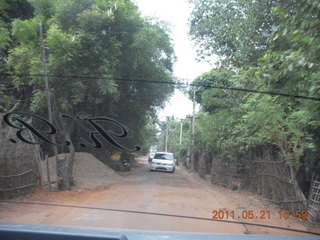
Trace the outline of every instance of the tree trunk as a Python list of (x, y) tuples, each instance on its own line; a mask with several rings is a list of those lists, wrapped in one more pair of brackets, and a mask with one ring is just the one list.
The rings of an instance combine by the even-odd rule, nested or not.
[(213, 152), (211, 155), (211, 159), (212, 161), (210, 173), (211, 177), (210, 176), (211, 184), (214, 184), (217, 178), (217, 171), (216, 167), (219, 165), (215, 162), (217, 161), (218, 161), (218, 160), (215, 154)]
[(199, 156), (198, 168), (198, 172), (200, 177), (205, 178), (205, 174), (207, 173), (206, 160), (206, 155), (207, 155), (205, 151), (204, 150), (201, 154), (201, 156)]
[(68, 175), (68, 172), (67, 161), (65, 157), (61, 158), (58, 157), (57, 167), (58, 171), (58, 177), (59, 175), (62, 179), (62, 181), (59, 181), (59, 189), (64, 190), (69, 190), (70, 188), (70, 183)]
[(70, 142), (69, 149), (70, 152), (67, 160), (68, 172), (69, 179), (70, 185), (71, 187), (74, 183), (73, 178), (73, 170), (74, 162), (75, 152), (75, 148), (71, 140), (70, 134), (69, 131), (65, 130), (65, 139)]
[[(61, 178), (59, 182), (59, 189), (65, 190), (69, 190), (71, 188), (72, 178), (72, 171), (73, 169), (70, 170), (70, 166), (69, 165), (71, 159), (72, 164), (73, 166), (74, 152), (74, 146), (71, 141), (70, 135), (64, 123), (62, 118), (58, 107), (55, 100), (53, 101), (54, 105), (54, 108), (56, 112), (57, 116), (57, 119), (60, 124), (60, 126), (63, 130), (65, 136), (65, 140), (70, 142), (69, 148), (70, 152), (70, 155), (68, 159), (63, 158), (59, 158), (57, 154), (55, 152), (56, 156), (57, 166), (57, 171), (58, 177), (60, 177)], [(68, 174), (71, 172), (71, 175)]]
[[(42, 186), (42, 181), (43, 175), (42, 177), (41, 162), (41, 149), (39, 145), (38, 144), (34, 144), (33, 147), (35, 159), (36, 164), (38, 172), (37, 171), (37, 175), (39, 179), (39, 185)], [(34, 136), (30, 133), (29, 132), (30, 137), (33, 142), (35, 142), (35, 140)]]
[(2, 128), (3, 114), (0, 113), (0, 144), (3, 138), (4, 139), (5, 138), (1, 135), (5, 133), (2, 133)]
[(296, 199), (299, 201), (302, 200), (300, 201), (302, 202), (297, 202), (297, 205), (294, 209), (293, 207), (293, 211), (297, 209), (306, 209), (307, 205), (307, 201), (296, 179), (296, 172), (293, 167), (292, 164), (293, 163), (288, 163), (289, 165), (291, 177), (292, 183), (293, 181), (294, 190), (296, 195)]

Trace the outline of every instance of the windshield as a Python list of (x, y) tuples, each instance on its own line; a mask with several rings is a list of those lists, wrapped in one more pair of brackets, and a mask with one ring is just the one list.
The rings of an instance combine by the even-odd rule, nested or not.
[(260, 1), (227, 0), (0, 0), (0, 222), (151, 231), (296, 236), (319, 236), (320, 182), (320, 9), (318, 0)]
[(170, 160), (174, 160), (173, 155), (169, 154), (161, 153), (156, 153), (154, 157), (154, 159), (159, 159)]

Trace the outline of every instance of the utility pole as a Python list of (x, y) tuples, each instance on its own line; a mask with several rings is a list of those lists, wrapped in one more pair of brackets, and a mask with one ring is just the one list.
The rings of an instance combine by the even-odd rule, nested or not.
[[(44, 43), (43, 38), (43, 25), (40, 7), (39, 0), (36, 0), (36, 3), (39, 20), (39, 26), (40, 44), (42, 60), (42, 72), (44, 76), (45, 88), (46, 95), (47, 99), (47, 103), (48, 113), (49, 122), (53, 123), (52, 108), (50, 92), (49, 84), (48, 79), (48, 74), (46, 60), (46, 55)], [(56, 157), (56, 161), (58, 164), (58, 150), (56, 145), (53, 145), (53, 150)], [(56, 142), (55, 140), (55, 136), (51, 134), (51, 140), (54, 144)], [(50, 192), (51, 190), (51, 185), (48, 181), (49, 189)]]
[(166, 132), (165, 145), (165, 152), (169, 151), (168, 150), (168, 140), (169, 130), (168, 126), (169, 122), (167, 118), (166, 128)]
[(37, 6), (37, 10), (39, 19), (39, 28), (40, 40), (40, 44), (42, 59), (42, 72), (44, 76), (45, 88), (46, 93), (47, 97), (47, 104), (49, 121), (52, 123), (53, 119), (52, 114), (51, 99), (49, 85), (48, 80), (48, 76), (46, 60), (46, 55), (44, 43), (43, 38), (43, 26), (40, 8), (39, 0), (36, 1)]
[(192, 121), (191, 125), (192, 129), (191, 134), (191, 142), (190, 153), (190, 157), (191, 169), (194, 170), (194, 152), (195, 136), (195, 90), (193, 90), (193, 106)]
[(179, 143), (181, 146), (182, 142), (182, 118), (180, 121), (180, 138)]
[(193, 149), (194, 146), (194, 141), (195, 135), (194, 137), (195, 133), (195, 89), (193, 92), (193, 107), (192, 122), (192, 134), (191, 145)]
[(182, 131), (183, 123), (181, 118), (180, 121), (180, 134), (179, 145), (180, 143), (179, 158), (177, 164), (178, 166), (182, 160), (181, 157), (182, 159), (181, 154), (181, 150), (182, 146), (181, 148), (182, 142)]

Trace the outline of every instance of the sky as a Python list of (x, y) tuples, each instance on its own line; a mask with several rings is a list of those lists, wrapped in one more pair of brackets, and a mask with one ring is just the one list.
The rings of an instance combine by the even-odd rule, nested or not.
[[(177, 60), (174, 66), (174, 76), (180, 79), (186, 79), (190, 82), (202, 73), (210, 71), (213, 67), (208, 63), (196, 61), (196, 53), (194, 45), (188, 35), (189, 28), (188, 24), (188, 20), (192, 10), (188, 0), (133, 0), (138, 6), (143, 16), (156, 17), (169, 23), (171, 31), (171, 37), (173, 41), (175, 53)], [(183, 118), (187, 115), (192, 113), (192, 103), (180, 90), (175, 90), (175, 93), (167, 103), (165, 108), (159, 112), (159, 119), (164, 121), (166, 116), (174, 116), (179, 119)]]

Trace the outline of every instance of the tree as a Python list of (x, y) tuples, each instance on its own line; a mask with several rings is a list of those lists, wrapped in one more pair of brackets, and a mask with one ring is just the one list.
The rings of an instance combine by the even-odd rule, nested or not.
[(14, 19), (27, 19), (31, 17), (33, 13), (33, 9), (27, 0), (15, 0), (9, 1), (5, 0), (1, 0), (0, 3), (0, 74), (5, 74), (0, 77), (1, 78), (0, 85), (0, 96), (1, 94), (0, 103), (0, 112), (5, 112), (9, 111), (13, 107), (18, 105), (18, 101), (14, 98), (13, 93), (12, 86), (11, 82), (9, 78), (6, 74), (10, 73), (10, 67), (8, 63), (8, 59), (9, 49), (13, 47), (15, 43), (11, 37), (11, 31), (12, 29), (11, 24)]
[[(319, 8), (315, 1), (291, 1), (289, 6), (285, 3), (274, 1), (224, 1), (196, 1), (191, 22), (191, 33), (193, 37), (201, 42), (203, 51), (210, 49), (214, 51), (207, 54), (217, 54), (228, 62), (235, 63), (238, 55), (247, 65), (233, 70), (219, 69), (202, 75), (193, 82), (199, 85), (230, 87), (253, 88), (263, 91), (281, 91), (286, 93), (316, 97), (320, 96), (318, 77), (318, 69), (319, 37), (317, 30), (319, 22)], [(237, 94), (233, 92), (207, 88), (197, 89), (197, 100), (202, 106), (203, 110), (210, 114), (203, 119), (215, 116), (215, 127), (219, 126), (218, 121), (222, 122), (220, 130), (229, 129), (227, 134), (223, 134), (223, 143), (231, 142), (230, 149), (247, 149), (254, 145), (261, 144), (273, 144), (282, 149), (285, 155), (289, 154), (297, 167), (304, 150), (308, 148), (314, 149), (314, 138), (311, 133), (319, 126), (319, 105), (312, 101), (265, 96), (253, 94)], [(230, 128), (223, 126), (230, 121), (235, 126), (232, 131), (240, 136), (233, 139), (234, 134), (229, 133)], [(236, 40), (245, 38), (252, 36), (251, 40), (242, 45)], [(246, 56), (255, 56), (250, 62)], [(254, 43), (250, 48), (244, 47)], [(234, 148), (235, 141), (239, 147)], [(268, 34), (260, 34), (264, 30)], [(240, 32), (241, 28), (248, 31)], [(207, 29), (203, 27), (213, 25)], [(215, 147), (220, 146), (217, 141)]]
[[(42, 0), (41, 5), (41, 13), (44, 23), (44, 39), (47, 55), (47, 64), (50, 89), (53, 101), (54, 122), (64, 130), (57, 140), (64, 140), (69, 134), (72, 141), (77, 143), (82, 134), (76, 126), (65, 126), (59, 117), (63, 113), (73, 113), (70, 115), (95, 116), (107, 116), (115, 119), (123, 124), (128, 130), (130, 136), (125, 139), (123, 144), (130, 146), (144, 143), (145, 136), (150, 130), (146, 127), (149, 119), (170, 95), (173, 91), (172, 85), (166, 84), (147, 83), (143, 80), (173, 83), (172, 65), (175, 58), (170, 40), (165, 30), (156, 22), (151, 22), (141, 17), (136, 5), (129, 1), (112, 0), (108, 1), (92, 0), (70, 0), (64, 1)], [(16, 77), (11, 81), (18, 90), (27, 87), (31, 90), (22, 95), (23, 103), (23, 109), (29, 109), (33, 112), (43, 116), (46, 111), (45, 96), (42, 77), (40, 51), (38, 33), (38, 19), (36, 16), (30, 19), (24, 20), (18, 19), (12, 22), (12, 30), (15, 41), (15, 47), (10, 50), (9, 63), (14, 74), (25, 75)], [(117, 150), (111, 144), (107, 144), (107, 148), (91, 152), (108, 164), (109, 158)], [(82, 146), (75, 145), (76, 150), (83, 150)]]
[[(207, 87), (197, 88), (197, 101), (201, 104), (203, 113), (199, 114), (197, 129), (197, 144), (204, 151), (211, 151), (217, 155), (232, 154), (234, 163), (249, 164), (247, 157), (243, 162), (240, 156), (246, 156), (257, 149), (272, 147), (272, 154), (277, 155), (285, 164), (282, 171), (287, 173), (292, 184), (292, 190), (283, 190), (283, 195), (290, 194), (300, 200), (304, 200), (295, 178), (295, 172), (303, 164), (310, 168), (319, 166), (314, 157), (310, 157), (310, 151), (315, 156), (319, 156), (320, 104), (316, 101), (302, 99), (298, 97), (287, 97), (263, 94), (249, 93), (251, 89), (260, 91), (275, 92), (319, 98), (319, 26), (320, 9), (318, 1), (309, 0), (301, 1), (222, 1), (196, 2), (191, 22), (191, 33), (194, 39), (200, 42), (200, 57), (211, 56), (216, 53), (225, 63), (224, 67), (199, 76), (194, 82), (198, 86), (203, 85)], [(249, 89), (248, 93), (213, 89), (209, 86)], [(259, 6), (263, 8), (259, 11), (251, 11)]]
[[(186, 159), (190, 146), (191, 123), (189, 118), (178, 120), (172, 116), (165, 121), (160, 122), (160, 134), (157, 146), (158, 146), (158, 150), (163, 151), (165, 150), (165, 142), (167, 132), (168, 134), (168, 140), (167, 145), (168, 147), (168, 151), (174, 154), (175, 158), (179, 158), (180, 161), (184, 161)], [(180, 132), (181, 134), (181, 145), (180, 142)], [(181, 130), (181, 123), (182, 125), (182, 133)], [(168, 127), (168, 133), (167, 130), (167, 125)]]
[(216, 0), (203, 1), (199, 0), (191, 1), (194, 5), (190, 22), (190, 35), (198, 47), (198, 54), (201, 59), (211, 58), (212, 55), (218, 55), (223, 62), (238, 67), (248, 64), (255, 64), (257, 59), (263, 55), (267, 47), (267, 40), (271, 33), (276, 29), (278, 25), (272, 13), (273, 7), (280, 6), (284, 6), (289, 9), (291, 9), (289, 2), (283, 1), (264, 0), (260, 1)]

